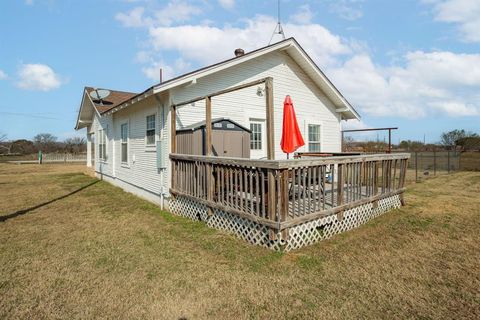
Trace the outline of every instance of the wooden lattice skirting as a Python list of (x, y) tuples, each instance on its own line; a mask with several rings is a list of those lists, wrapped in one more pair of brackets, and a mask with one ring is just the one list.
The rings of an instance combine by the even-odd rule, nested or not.
[(336, 234), (355, 228), (380, 215), (392, 209), (399, 208), (401, 204), (399, 195), (395, 195), (378, 200), (376, 208), (372, 203), (363, 204), (345, 211), (341, 220), (335, 215), (324, 217), (295, 226), (288, 229), (289, 236), (286, 241), (282, 239), (281, 234), (277, 234), (277, 240), (270, 240), (269, 235), (269, 228), (260, 224), (220, 210), (215, 209), (212, 215), (208, 215), (206, 206), (187, 198), (180, 196), (170, 199), (169, 204), (169, 210), (174, 214), (186, 217), (198, 221), (205, 221), (209, 227), (227, 231), (234, 234), (250, 243), (279, 251), (288, 251), (306, 246), (331, 237)]

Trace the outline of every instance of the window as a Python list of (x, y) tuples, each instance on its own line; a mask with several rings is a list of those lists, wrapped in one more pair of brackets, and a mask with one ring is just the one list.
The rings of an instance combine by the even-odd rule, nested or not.
[(262, 127), (261, 123), (250, 123), (251, 136), (250, 139), (250, 146), (251, 150), (262, 150)]
[(106, 151), (106, 139), (105, 130), (99, 130), (99, 159), (104, 160), (104, 162), (107, 158)]
[(155, 128), (156, 126), (155, 121), (156, 123), (155, 115), (150, 115), (146, 117), (146, 144), (149, 145), (154, 145), (155, 143)]
[(308, 151), (311, 152), (320, 152), (321, 150), (321, 142), (320, 138), (321, 132), (320, 128), (321, 129), (320, 125), (313, 124), (309, 124), (308, 127), (308, 143), (309, 141), (308, 147)]
[(127, 163), (128, 161), (128, 125), (129, 124), (125, 123), (121, 125), (121, 162), (123, 163)]

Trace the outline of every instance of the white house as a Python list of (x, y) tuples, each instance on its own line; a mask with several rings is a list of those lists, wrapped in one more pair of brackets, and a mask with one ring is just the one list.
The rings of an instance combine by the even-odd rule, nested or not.
[[(358, 119), (359, 115), (312, 60), (295, 39), (291, 38), (248, 53), (238, 52), (233, 58), (177, 77), (151, 87), (140, 93), (133, 93), (110, 90), (111, 94), (101, 101), (93, 100), (89, 93), (95, 89), (85, 87), (75, 129), (86, 128), (88, 145), (87, 165), (94, 167), (97, 176), (122, 188), (163, 206), (164, 200), (169, 198), (171, 137), (171, 106), (176, 104), (176, 130), (206, 119), (204, 99), (181, 106), (177, 104), (257, 80), (269, 77), (273, 80), (273, 142), (275, 160), (287, 157), (280, 149), (284, 97), (288, 94), (292, 97), (299, 125), (306, 143), (299, 151), (341, 152), (341, 120)], [(212, 97), (212, 118), (229, 118), (242, 126), (252, 129), (251, 158), (264, 158), (267, 154), (265, 84), (260, 84)]]

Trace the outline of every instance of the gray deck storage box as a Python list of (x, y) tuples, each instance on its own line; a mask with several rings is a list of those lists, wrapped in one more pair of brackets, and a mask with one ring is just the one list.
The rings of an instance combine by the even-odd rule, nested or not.
[[(250, 130), (237, 123), (232, 120), (224, 118), (212, 119), (212, 151), (213, 155), (218, 156), (231, 157), (250, 158)], [(205, 120), (183, 128), (176, 131), (176, 137), (177, 153), (183, 154), (200, 155), (206, 155), (206, 147), (205, 143), (206, 129)]]

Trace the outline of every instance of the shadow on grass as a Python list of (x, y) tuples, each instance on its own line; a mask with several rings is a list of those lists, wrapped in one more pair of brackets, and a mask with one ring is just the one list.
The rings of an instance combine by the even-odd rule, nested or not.
[(0, 216), (0, 222), (4, 222), (8, 220), (27, 213), (33, 210), (35, 210), (44, 206), (63, 199), (79, 192), (99, 182), (99, 180), (96, 180), (69, 193), (56, 198), (51, 200), (32, 207), (20, 210), (6, 215)]

